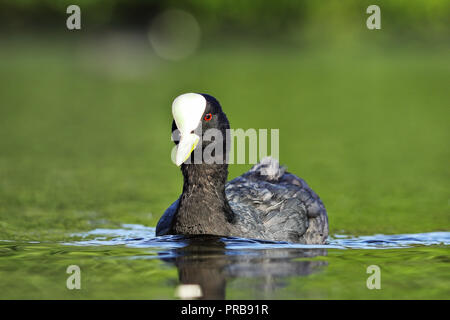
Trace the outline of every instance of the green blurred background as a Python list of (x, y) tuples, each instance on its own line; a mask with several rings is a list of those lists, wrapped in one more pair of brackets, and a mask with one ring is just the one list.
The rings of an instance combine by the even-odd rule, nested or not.
[[(449, 165), (450, 2), (442, 0), (342, 1), (183, 1), (141, 1), (109, 0), (61, 1), (3, 0), (0, 5), (0, 266), (2, 298), (172, 298), (177, 269), (163, 266), (162, 261), (134, 259), (151, 254), (144, 249), (63, 246), (59, 243), (73, 240), (72, 234), (99, 228), (120, 228), (123, 222), (154, 226), (163, 212), (181, 193), (182, 175), (170, 159), (171, 101), (184, 92), (205, 92), (219, 98), (233, 128), (280, 128), (280, 160), (292, 172), (305, 179), (324, 201), (329, 214), (330, 234), (363, 235), (449, 231)], [(445, 246), (424, 249), (374, 250), (330, 250), (328, 257), (319, 258), (331, 263), (329, 268), (313, 276), (287, 278), (288, 287), (271, 298), (448, 298), (448, 258)], [(80, 293), (65, 289), (66, 266), (78, 262), (87, 272), (87, 284)], [(227, 298), (261, 297), (261, 290), (252, 288), (253, 279), (241, 279), (230, 284)], [(367, 291), (365, 269), (368, 264), (383, 264), (383, 291)], [(81, 30), (66, 29), (66, 6), (77, 3), (81, 8)], [(380, 5), (382, 30), (366, 29), (366, 8), (372, 4)], [(230, 179), (249, 169), (250, 165), (230, 165)]]
[[(95, 225), (118, 225), (124, 222), (154, 226), (163, 211), (181, 192), (182, 176), (170, 160), (171, 101), (179, 94), (186, 92), (205, 92), (216, 96), (223, 105), (233, 128), (280, 128), (280, 160), (292, 172), (304, 178), (321, 196), (329, 212), (331, 233), (367, 234), (448, 230), (449, 224), (449, 60), (449, 1), (245, 1), (234, 3), (227, 1), (188, 1), (180, 6), (174, 1), (7, 1), (1, 2), (0, 78), (0, 239), (63, 239), (71, 231), (89, 230)], [(82, 30), (66, 30), (67, 4), (80, 4)], [(368, 30), (366, 8), (370, 3), (381, 6), (382, 30)], [(231, 165), (230, 179), (248, 169), (251, 165)]]

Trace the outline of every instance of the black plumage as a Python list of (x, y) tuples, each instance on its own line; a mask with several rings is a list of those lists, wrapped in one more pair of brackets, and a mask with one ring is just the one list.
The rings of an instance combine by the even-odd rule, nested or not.
[[(195, 164), (195, 151), (191, 154), (190, 159), (181, 165), (184, 181), (182, 195), (165, 212), (158, 223), (156, 230), (156, 235), (177, 234), (192, 235), (205, 234), (291, 242), (310, 244), (321, 244), (326, 241), (328, 234), (328, 219), (324, 205), (315, 192), (301, 179), (285, 170), (275, 159), (268, 157), (263, 159), (247, 172), (227, 183), (228, 167), (226, 160), (228, 147), (227, 143), (228, 139), (223, 139), (223, 154), (214, 155), (223, 159), (224, 164), (216, 163), (211, 164), (203, 163)], [(220, 130), (226, 138), (228, 134), (229, 123), (218, 101), (209, 95), (203, 94), (207, 102), (204, 115), (211, 113), (214, 118), (210, 121), (202, 121), (201, 132), (214, 128)], [(201, 140), (202, 148), (207, 147), (210, 141)], [(172, 128), (173, 133), (176, 128), (175, 121)]]

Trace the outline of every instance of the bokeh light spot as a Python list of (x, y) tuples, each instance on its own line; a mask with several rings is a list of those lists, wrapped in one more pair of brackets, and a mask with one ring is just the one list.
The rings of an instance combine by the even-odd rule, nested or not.
[(148, 34), (150, 42), (156, 54), (164, 59), (176, 61), (181, 60), (193, 54), (197, 49), (200, 43), (201, 31), (200, 27), (195, 17), (189, 13), (178, 9), (170, 9), (156, 16), (150, 26)]

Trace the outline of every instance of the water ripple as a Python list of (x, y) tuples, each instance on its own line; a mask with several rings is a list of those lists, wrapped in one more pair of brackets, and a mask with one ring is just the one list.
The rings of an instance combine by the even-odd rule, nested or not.
[[(407, 248), (415, 246), (450, 245), (450, 232), (429, 232), (427, 233), (388, 235), (381, 234), (360, 236), (341, 235), (337, 234), (329, 238), (328, 243), (324, 245), (310, 245), (296, 244), (284, 242), (266, 241), (234, 237), (220, 238), (225, 244), (226, 248), (231, 250), (254, 249), (300, 248), (301, 249), (317, 248), (334, 249), (382, 249)], [(63, 243), (67, 245), (84, 246), (98, 246), (121, 245), (130, 247), (149, 248), (156, 247), (169, 249), (170, 248), (178, 248), (186, 246), (188, 237), (171, 235), (155, 237), (155, 228), (134, 224), (123, 224), (121, 229), (95, 229), (87, 232), (72, 234), (73, 237), (81, 238), (81, 240)]]

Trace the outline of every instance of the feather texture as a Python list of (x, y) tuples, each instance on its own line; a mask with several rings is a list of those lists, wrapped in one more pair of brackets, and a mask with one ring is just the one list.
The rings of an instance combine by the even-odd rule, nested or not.
[[(224, 236), (234, 236), (265, 240), (284, 241), (308, 244), (321, 244), (326, 241), (328, 234), (328, 220), (326, 210), (322, 202), (315, 192), (310, 188), (304, 180), (286, 171), (285, 167), (280, 166), (277, 160), (270, 157), (266, 157), (244, 174), (226, 183), (225, 188), (226, 197), (231, 208), (234, 213), (234, 220), (229, 224), (233, 225)], [(171, 226), (178, 209), (180, 198), (167, 209), (157, 226), (157, 235), (170, 234)]]

